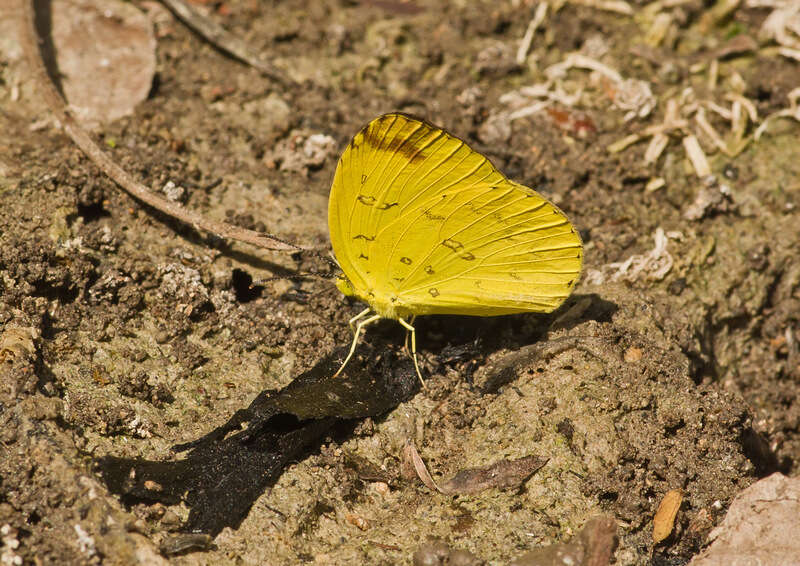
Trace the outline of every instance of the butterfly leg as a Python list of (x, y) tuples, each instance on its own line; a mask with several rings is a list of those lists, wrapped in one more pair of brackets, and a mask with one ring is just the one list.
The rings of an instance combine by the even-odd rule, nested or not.
[(356, 315), (350, 319), (348, 323), (354, 333), (356, 332), (356, 327), (355, 323), (366, 315), (371, 312), (371, 308), (367, 307)]
[[(365, 319), (360, 321), (356, 326), (354, 332), (354, 337), (348, 354), (338, 371), (333, 376), (335, 379), (341, 373), (351, 358), (357, 345), (358, 339), (364, 327), (376, 321), (381, 318), (379, 314), (374, 314), (374, 315)], [(350, 321), (351, 328), (354, 322), (358, 320), (371, 311), (369, 308), (352, 318)]]
[(416, 372), (423, 388), (425, 387), (425, 383), (422, 377), (418, 364), (416, 353), (416, 334), (415, 329), (412, 324), (415, 318), (413, 315), (410, 319), (410, 322), (406, 321), (402, 318), (398, 319), (399, 323), (404, 327), (411, 336), (412, 353), (412, 357), (414, 364)]
[[(408, 341), (411, 330), (410, 332), (407, 328), (406, 330), (405, 339), (403, 348), (405, 353), (409, 353), (409, 346)], [(416, 315), (411, 315), (408, 324), (413, 327), (414, 321), (415, 321)]]

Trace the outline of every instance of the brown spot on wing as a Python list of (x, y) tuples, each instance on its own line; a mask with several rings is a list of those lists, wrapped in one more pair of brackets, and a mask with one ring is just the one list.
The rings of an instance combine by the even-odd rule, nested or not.
[(470, 261), (475, 259), (474, 254), (468, 251), (463, 251), (464, 247), (462, 243), (456, 240), (449, 238), (445, 240), (440, 244), (446, 247), (457, 253), (460, 258), (466, 260)]
[[(398, 153), (413, 162), (423, 159), (426, 155), (425, 149), (430, 147), (433, 141), (447, 135), (443, 130), (427, 123), (395, 114), (390, 114), (379, 117), (368, 125), (364, 132), (364, 142), (373, 149), (380, 149), (393, 153)], [(387, 138), (386, 130), (396, 127), (397, 123), (401, 124), (398, 132)], [(408, 131), (407, 125), (412, 125), (414, 130)]]
[(382, 132), (389, 122), (392, 123), (400, 117), (388, 114), (379, 117), (368, 124), (362, 131), (364, 143), (369, 147), (375, 149), (379, 148), (383, 142), (384, 136)]
[(455, 240), (449, 238), (442, 241), (441, 245), (449, 248), (452, 250), (457, 252), (463, 249), (463, 244)]

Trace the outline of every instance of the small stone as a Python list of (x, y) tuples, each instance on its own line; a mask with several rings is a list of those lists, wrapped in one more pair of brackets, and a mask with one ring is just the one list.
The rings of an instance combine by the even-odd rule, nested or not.
[(643, 351), (639, 348), (635, 347), (630, 347), (625, 351), (623, 359), (627, 363), (633, 363), (637, 362), (641, 360), (643, 355)]

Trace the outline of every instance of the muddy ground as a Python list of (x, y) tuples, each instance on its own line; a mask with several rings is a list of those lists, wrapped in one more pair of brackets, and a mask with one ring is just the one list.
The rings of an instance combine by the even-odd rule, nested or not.
[[(800, 456), (798, 321), (800, 310), (798, 123), (776, 118), (756, 141), (753, 135), (768, 115), (790, 107), (789, 92), (800, 83), (800, 65), (760, 32), (773, 8), (689, 0), (648, 8), (634, 3), (632, 15), (571, 1), (547, 12), (522, 63), (515, 56), (536, 7), (535, 2), (343, 1), (213, 2), (198, 6), (303, 86), (280, 85), (208, 45), (157, 4), (141, 2), (156, 29), (157, 77), (147, 98), (128, 116), (101, 126), (96, 137), (119, 164), (156, 191), (173, 181), (185, 206), (213, 217), (279, 235), (301, 245), (328, 249), (327, 198), (338, 154), (358, 128), (383, 112), (402, 109), (444, 126), (482, 151), (511, 178), (536, 188), (564, 210), (585, 237), (585, 273), (573, 297), (557, 313), (490, 318), (426, 317), (416, 324), (427, 388), (383, 417), (369, 419), (294, 462), (256, 502), (240, 526), (223, 530), (209, 550), (162, 558), (174, 564), (409, 564), (417, 547), (431, 536), (499, 565), (537, 547), (571, 539), (592, 516), (609, 515), (618, 522), (617, 564), (683, 564), (696, 554), (736, 493), (776, 469), (795, 476)], [(346, 321), (361, 309), (324, 279), (280, 280), (250, 290), (251, 280), (326, 267), (319, 260), (218, 241), (145, 207), (120, 191), (46, 117), (17, 43), (8, 35), (0, 64), (0, 315), (4, 344), (0, 405), (0, 512), (5, 558), (40, 564), (158, 563), (158, 543), (181, 526), (185, 505), (121, 504), (96, 473), (93, 459), (108, 455), (164, 460), (179, 458), (169, 447), (201, 437), (265, 390), (280, 388), (352, 337)], [(547, 458), (546, 465), (516, 489), (446, 497), (401, 474), (404, 446), (410, 439), (435, 478), (449, 477), (462, 469), (529, 455)], [(552, 80), (544, 71), (576, 52), (650, 88), (627, 105), (622, 83), (578, 65)], [(667, 131), (664, 150), (653, 160), (644, 157), (652, 138), (609, 150), (617, 141), (663, 123), (671, 103), (685, 124)], [(652, 538), (653, 517), (660, 500), (672, 488), (686, 493), (671, 536), (656, 546)], [(387, 320), (365, 337), (378, 351), (402, 347), (403, 329)], [(302, 152), (305, 140), (316, 133), (334, 140), (313, 160)], [(734, 103), (749, 100), (758, 116), (737, 130)], [(693, 134), (708, 162), (713, 180), (686, 153)], [(349, 463), (366, 461), (386, 475), (386, 480), (363, 479)], [(697, 120), (698, 107), (727, 144), (727, 155)], [(544, 100), (549, 106), (512, 119), (511, 112)], [(544, 96), (518, 90), (533, 84), (546, 85)], [(4, 0), (3, 13), (19, 17), (19, 10)]]

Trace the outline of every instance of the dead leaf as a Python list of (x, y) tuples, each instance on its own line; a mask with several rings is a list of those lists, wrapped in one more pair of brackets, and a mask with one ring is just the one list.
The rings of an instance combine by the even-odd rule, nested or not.
[(502, 460), (488, 466), (461, 470), (457, 474), (440, 486), (436, 484), (413, 443), (407, 442), (404, 451), (404, 459), (412, 464), (418, 477), (427, 488), (448, 495), (467, 495), (494, 488), (499, 489), (511, 489), (519, 486), (548, 461), (536, 456), (528, 456), (513, 460)]
[(411, 462), (418, 478), (422, 481), (425, 486), (432, 490), (442, 492), (442, 491), (436, 484), (427, 469), (427, 468), (413, 443), (407, 442), (404, 448), (404, 457), (406, 460)]
[(494, 488), (499, 489), (509, 489), (518, 487), (546, 463), (546, 459), (531, 455), (514, 460), (502, 460), (488, 466), (462, 470), (441, 486), (441, 491), (446, 494), (473, 494), (485, 490)]
[(77, 119), (88, 126), (94, 126), (131, 114), (136, 105), (146, 99), (151, 89), (156, 63), (155, 51), (156, 43), (151, 23), (145, 15), (132, 4), (115, 0), (53, 0), (52, 5), (52, 36), (61, 89)]

